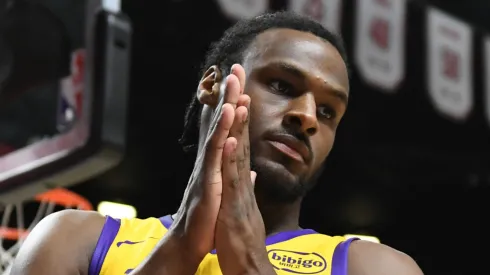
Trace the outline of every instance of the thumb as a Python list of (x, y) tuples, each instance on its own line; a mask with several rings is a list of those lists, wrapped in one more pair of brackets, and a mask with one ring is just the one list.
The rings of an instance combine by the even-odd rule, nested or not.
[(257, 173), (253, 171), (251, 171), (250, 174), (252, 184), (255, 184), (256, 176), (257, 178)]

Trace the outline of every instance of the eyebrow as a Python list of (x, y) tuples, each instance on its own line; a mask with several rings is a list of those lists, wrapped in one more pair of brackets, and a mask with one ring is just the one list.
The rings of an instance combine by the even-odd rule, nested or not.
[[(301, 79), (307, 79), (307, 77), (305, 73), (300, 69), (296, 66), (290, 63), (281, 61), (277, 61), (269, 63), (265, 66), (275, 68), (282, 71)], [(329, 81), (324, 80), (324, 85), (328, 86), (329, 90), (330, 93), (334, 96), (340, 100), (346, 105), (348, 104), (348, 96), (346, 92), (341, 89), (337, 88), (333, 85), (328, 82)]]

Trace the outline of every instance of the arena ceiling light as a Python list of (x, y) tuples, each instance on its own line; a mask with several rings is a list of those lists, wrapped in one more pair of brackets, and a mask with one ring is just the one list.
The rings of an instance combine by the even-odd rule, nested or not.
[(121, 219), (125, 218), (129, 219), (134, 218), (137, 216), (137, 212), (134, 206), (124, 204), (106, 201), (101, 201), (97, 207), (97, 211), (101, 214), (105, 216), (110, 216), (114, 218)]
[(347, 234), (343, 236), (348, 239), (351, 238), (359, 238), (361, 240), (370, 241), (376, 243), (380, 243), (380, 241), (377, 237), (373, 236), (364, 235), (352, 234)]

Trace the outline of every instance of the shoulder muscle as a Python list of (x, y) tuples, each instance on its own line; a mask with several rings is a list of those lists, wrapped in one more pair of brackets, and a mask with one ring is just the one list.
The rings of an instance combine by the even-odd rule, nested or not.
[(66, 210), (51, 214), (42, 220), (33, 230), (23, 244), (18, 254), (11, 272), (12, 275), (29, 275), (34, 274), (39, 275), (86, 274), (87, 272), (91, 256), (106, 219), (96, 212), (88, 211), (70, 210)]
[(371, 242), (363, 241), (354, 241), (349, 250), (349, 258), (348, 275), (390, 275), (394, 274), (403, 275), (423, 275), (423, 273), (414, 260), (409, 256), (388, 246)]

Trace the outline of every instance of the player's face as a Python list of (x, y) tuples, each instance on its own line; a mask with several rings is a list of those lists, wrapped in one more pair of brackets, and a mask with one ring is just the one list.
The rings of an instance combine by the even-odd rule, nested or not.
[(337, 127), (346, 110), (349, 86), (346, 66), (341, 56), (333, 45), (309, 33), (286, 29), (273, 29), (260, 34), (249, 47), (242, 63), (247, 75), (245, 93), (251, 97), (250, 118), (250, 136), (252, 169), (257, 172), (256, 189), (268, 199), (285, 202), (291, 202), (303, 196), (313, 185), (321, 167), (332, 148)]
[(253, 169), (258, 173), (256, 187), (279, 200), (294, 200), (304, 195), (311, 188), (320, 169), (333, 146), (336, 130), (346, 110), (349, 87), (347, 68), (341, 56), (333, 45), (309, 33), (286, 29), (274, 29), (260, 34), (248, 50), (243, 63), (247, 76), (245, 91), (251, 98), (250, 137)]

